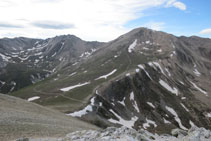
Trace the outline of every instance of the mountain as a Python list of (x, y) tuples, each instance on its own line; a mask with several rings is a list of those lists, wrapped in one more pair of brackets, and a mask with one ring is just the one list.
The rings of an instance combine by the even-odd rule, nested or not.
[(17, 98), (10, 96), (2, 94), (0, 94), (0, 130), (0, 140), (5, 141), (7, 141), (29, 136), (32, 137), (58, 137), (63, 136), (68, 133), (75, 131), (88, 130), (90, 129), (95, 130), (93, 129), (98, 130), (98, 128), (94, 126), (73, 118), (66, 116), (63, 114), (57, 111), (38, 105), (34, 103), (28, 102), (19, 98)]
[[(194, 36), (190, 37), (179, 37), (166, 33), (143, 28), (138, 28), (127, 33), (112, 41), (106, 43), (92, 42), (86, 42), (74, 36), (61, 36), (45, 40), (33, 41), (36, 39), (28, 39), (35, 42), (26, 52), (33, 55), (40, 53), (41, 58), (33, 59), (27, 59), (27, 61), (13, 63), (10, 59), (3, 61), (8, 63), (2, 63), (4, 73), (11, 72), (7, 69), (10, 64), (17, 65), (18, 69), (23, 64), (35, 71), (39, 70), (44, 72), (41, 78), (37, 76), (42, 72), (27, 75), (32, 78), (31, 83), (23, 86), (24, 88), (14, 91), (10, 95), (22, 98), (62, 112), (70, 116), (76, 117), (102, 127), (123, 125), (129, 128), (139, 129), (143, 128), (152, 132), (163, 133), (168, 133), (174, 128), (180, 128), (186, 130), (195, 125), (211, 129), (211, 85), (210, 81), (211, 65), (211, 39), (202, 38)], [(3, 72), (0, 79), (3, 83), (9, 78), (3, 78)], [(24, 68), (24, 76), (18, 75), (23, 81), (26, 72)], [(11, 78), (7, 83), (11, 83), (14, 78)], [(36, 82), (31, 86), (32, 81)], [(30, 49), (35, 50), (31, 53)], [(10, 39), (15, 42), (16, 39)], [(39, 48), (43, 50), (38, 52)], [(54, 54), (56, 49), (56, 56)]]
[[(103, 43), (93, 42), (89, 42), (83, 41), (75, 36), (71, 35), (67, 35), (63, 36), (60, 36), (49, 39), (43, 40), (39, 39), (19, 38), (10, 39), (6, 38), (0, 40), (0, 69), (1, 67), (0, 76), (0, 92), (4, 93), (8, 93), (14, 91), (32, 84), (42, 80), (46, 78), (54, 72), (59, 70), (67, 65), (73, 64), (82, 59), (89, 56), (92, 53)], [(79, 56), (83, 53), (85, 53), (84, 56)]]
[[(210, 68), (211, 64), (210, 60), (211, 44), (211, 40), (197, 37), (176, 37), (165, 33), (142, 29), (137, 29), (125, 35), (124, 35), (105, 48), (108, 49), (116, 49), (116, 51), (122, 50), (128, 57), (128, 61), (127, 65), (129, 69), (106, 84), (97, 88), (95, 92), (95, 96), (92, 100), (90, 111), (89, 113), (82, 116), (83, 120), (90, 120), (94, 123), (106, 126), (112, 123), (125, 126), (136, 129), (143, 128), (147, 129), (151, 131), (162, 132), (178, 127), (185, 130), (194, 125), (211, 129), (210, 121), (211, 103), (210, 92), (211, 94), (210, 83)], [(71, 116), (81, 117), (81, 111), (70, 114)], [(121, 63), (127, 63), (125, 61)], [(119, 70), (116, 66), (117, 71)]]

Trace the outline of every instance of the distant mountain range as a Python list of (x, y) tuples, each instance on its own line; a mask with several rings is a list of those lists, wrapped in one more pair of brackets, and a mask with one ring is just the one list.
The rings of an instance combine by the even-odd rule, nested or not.
[(179, 37), (169, 34), (144, 28), (138, 28), (127, 33), (112, 41), (106, 43), (94, 42), (86, 42), (75, 36), (71, 35), (59, 36), (45, 40), (37, 39), (19, 38), (9, 39), (5, 38), (0, 40), (0, 92), (6, 94), (12, 95), (58, 110), (68, 115), (82, 119), (102, 127), (123, 125), (127, 127), (136, 129), (143, 128), (152, 132), (165, 133), (176, 127), (186, 130), (195, 125), (211, 129), (211, 39), (202, 38), (194, 36), (188, 37), (183, 36)]

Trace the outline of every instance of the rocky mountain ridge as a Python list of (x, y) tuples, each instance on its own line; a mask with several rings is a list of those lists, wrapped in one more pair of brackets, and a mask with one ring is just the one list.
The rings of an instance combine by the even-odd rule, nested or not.
[(97, 42), (89, 42), (83, 41), (77, 37), (72, 35), (66, 35), (62, 36), (58, 36), (44, 40), (40, 39), (33, 39), (21, 37), (12, 39), (6, 38), (0, 40), (0, 69), (1, 67), (0, 76), (0, 93), (8, 93), (19, 89), (35, 83), (44, 79), (48, 77), (55, 72), (59, 70), (67, 65), (73, 65), (85, 58), (86, 58), (96, 50), (98, 46), (104, 44)]

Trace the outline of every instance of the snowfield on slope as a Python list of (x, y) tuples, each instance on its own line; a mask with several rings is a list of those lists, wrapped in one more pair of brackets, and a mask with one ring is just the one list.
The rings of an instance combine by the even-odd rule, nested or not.
[(143, 70), (144, 70), (144, 71), (151, 80), (152, 80), (152, 79), (149, 74), (145, 69), (143, 65), (139, 64), (138, 67)]
[(35, 97), (28, 98), (27, 102), (28, 100), (29, 102), (32, 101), (36, 100), (40, 98), (39, 96), (33, 96)]
[(132, 102), (133, 106), (136, 110), (139, 114), (140, 112), (140, 111), (138, 107), (138, 105), (134, 98), (134, 92), (131, 92), (130, 95), (130, 99)]
[(164, 81), (160, 79), (159, 82), (163, 87), (172, 93), (177, 95), (178, 97), (178, 91), (174, 86), (173, 88), (170, 86)]
[(92, 106), (94, 105), (95, 97), (94, 97), (89, 101), (92, 102), (83, 109), (78, 111), (72, 112), (74, 113), (67, 114), (68, 116), (77, 117), (82, 117), (82, 116), (87, 114), (88, 112), (92, 112), (93, 110)]
[(194, 87), (202, 93), (206, 95), (207, 96), (208, 96), (207, 92), (203, 90), (194, 83), (195, 82), (189, 81)]
[(155, 108), (155, 107), (151, 102), (147, 102), (147, 104), (153, 108)]
[(90, 82), (87, 82), (83, 83), (82, 84), (80, 83), (76, 85), (67, 87), (65, 88), (60, 89), (61, 91), (66, 92), (71, 90), (75, 88), (82, 87), (82, 86), (90, 84)]
[(114, 74), (117, 70), (118, 69), (114, 69), (113, 71), (105, 75), (99, 77), (94, 80), (98, 80), (101, 79), (106, 79), (110, 76)]
[(173, 116), (174, 114), (174, 118), (177, 123), (178, 123), (180, 128), (184, 130), (189, 130), (187, 128), (183, 126), (179, 117), (178, 116), (178, 115), (174, 109), (170, 107), (166, 106), (166, 108)]
[(3, 61), (7, 62), (12, 58), (0, 53), (0, 57), (4, 60)]
[(111, 118), (111, 119), (108, 120), (108, 121), (113, 123), (122, 125), (131, 129), (132, 129), (132, 128), (137, 120), (138, 120), (138, 117), (135, 116), (130, 119), (132, 120), (126, 120), (121, 117), (117, 114), (111, 109), (109, 111), (115, 115), (119, 120), (115, 120)]
[(128, 52), (131, 53), (135, 48), (137, 44), (137, 38), (128, 48)]
[(146, 120), (147, 122), (143, 124), (143, 128), (146, 129), (151, 126), (150, 125), (150, 124), (154, 126), (155, 127), (157, 127), (156, 123), (153, 121), (146, 118)]
[(195, 75), (199, 77), (201, 74), (196, 68), (195, 68), (193, 72), (194, 72)]

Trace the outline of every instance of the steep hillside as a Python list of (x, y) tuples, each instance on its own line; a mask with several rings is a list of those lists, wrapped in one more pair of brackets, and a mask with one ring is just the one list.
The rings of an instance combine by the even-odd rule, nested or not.
[(63, 136), (69, 132), (78, 131), (86, 129), (98, 129), (98, 128), (94, 126), (70, 117), (68, 117), (61, 113), (38, 105), (21, 99), (9, 96), (2, 94), (0, 94), (0, 129), (0, 140), (4, 141), (16, 139), (24, 137), (58, 137)]
[[(211, 101), (211, 85), (210, 81), (211, 65), (210, 55), (211, 51), (211, 40), (197, 37), (178, 37), (165, 33), (143, 28), (138, 28), (110, 42), (99, 45), (97, 50), (93, 51), (91, 55), (80, 60), (73, 64), (60, 60), (59, 64), (66, 64), (46, 79), (33, 85), (10, 94), (24, 99), (33, 100), (37, 103), (59, 110), (69, 115), (83, 119), (102, 127), (113, 125), (119, 126), (124, 125), (128, 127), (137, 129), (144, 128), (151, 131), (160, 132), (167, 132), (176, 127), (187, 129), (194, 125), (211, 128)], [(79, 58), (83, 57), (88, 53), (82, 53)]]

